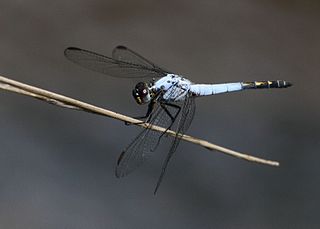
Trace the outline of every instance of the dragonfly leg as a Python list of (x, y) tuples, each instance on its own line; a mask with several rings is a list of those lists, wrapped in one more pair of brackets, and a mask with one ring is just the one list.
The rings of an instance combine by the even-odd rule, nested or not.
[[(160, 104), (161, 106), (168, 115), (170, 117), (171, 121), (170, 125), (166, 128), (166, 129), (159, 137), (157, 143), (154, 148), (150, 151), (155, 151), (155, 150), (158, 146), (160, 143), (161, 139), (167, 131), (171, 128), (180, 112), (181, 108), (181, 107), (175, 104), (164, 102)], [(167, 108), (166, 106), (169, 106), (178, 110), (177, 111), (173, 116)]]
[[(148, 109), (146, 115), (142, 116), (134, 117), (132, 118), (139, 119), (146, 119), (146, 121), (142, 121), (139, 123), (136, 124), (142, 124), (148, 122), (150, 121), (148, 120), (150, 120), (152, 116), (152, 112), (154, 108), (155, 102), (156, 101), (151, 101), (148, 105)], [(133, 125), (130, 123), (125, 121), (125, 125)]]
[[(170, 125), (163, 134), (169, 129), (170, 129), (177, 117), (180, 112), (181, 108), (181, 107), (175, 104), (169, 103), (161, 103), (161, 105), (162, 107), (171, 119), (171, 123)], [(173, 108), (177, 109), (177, 110), (176, 114), (172, 115), (169, 110), (168, 110), (166, 106), (169, 106)]]

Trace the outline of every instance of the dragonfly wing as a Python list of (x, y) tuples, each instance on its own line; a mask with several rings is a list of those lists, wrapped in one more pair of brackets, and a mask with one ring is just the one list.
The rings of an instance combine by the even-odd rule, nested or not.
[[(112, 58), (90, 51), (78, 48), (72, 47), (68, 47), (64, 52), (65, 57), (71, 61), (81, 66), (86, 68), (97, 72), (106, 74), (110, 76), (122, 78), (157, 78), (162, 77), (167, 74), (159, 68), (154, 67), (146, 62), (140, 61), (130, 62), (126, 62), (127, 57), (123, 60)], [(119, 54), (114, 56), (120, 56)], [(118, 51), (113, 51), (116, 53)]]
[(154, 192), (155, 195), (161, 183), (164, 176), (169, 162), (177, 148), (181, 140), (181, 138), (179, 138), (178, 134), (184, 134), (190, 126), (194, 116), (196, 107), (195, 104), (194, 97), (190, 96), (186, 97), (186, 98), (182, 107), (181, 114), (176, 132), (176, 136), (173, 140), (171, 147), (167, 156), (163, 164), (160, 176), (159, 176)]
[(112, 55), (112, 57), (117, 60), (126, 62), (138, 65), (146, 66), (147, 67), (153, 69), (157, 72), (164, 73), (173, 73), (160, 67), (156, 65), (152, 62), (134, 51), (124, 46), (118, 46), (113, 50)]
[[(149, 127), (143, 130), (121, 154), (118, 160), (116, 168), (116, 177), (122, 177), (128, 174), (141, 165), (148, 156), (153, 152), (159, 144), (161, 137), (163, 136), (161, 132), (153, 131), (150, 129), (151, 125), (155, 125), (160, 126), (165, 128), (169, 128), (173, 124), (171, 118), (167, 112), (169, 112), (171, 116), (176, 116), (179, 111), (173, 107), (168, 107), (167, 106), (165, 110), (160, 104), (157, 104), (157, 108), (151, 113), (151, 119), (149, 123)], [(175, 94), (175, 87), (170, 93)]]
[(161, 126), (165, 128), (169, 126), (171, 121), (170, 118), (162, 107), (158, 106), (152, 114), (152, 119), (150, 122), (149, 127), (141, 131), (140, 133), (132, 142), (121, 154), (118, 160), (116, 168), (116, 176), (121, 177), (125, 176), (141, 165), (149, 155), (151, 155), (154, 150), (158, 142), (159, 137), (161, 136), (161, 132), (154, 131), (150, 129), (151, 125), (156, 125)]
[(149, 141), (153, 141), (153, 135), (150, 129), (144, 129), (133, 141), (121, 154), (118, 159), (115, 173), (117, 177), (121, 177), (125, 176), (131, 172), (142, 164), (146, 158), (148, 153), (149, 153), (150, 149), (148, 151), (146, 148), (147, 146)]

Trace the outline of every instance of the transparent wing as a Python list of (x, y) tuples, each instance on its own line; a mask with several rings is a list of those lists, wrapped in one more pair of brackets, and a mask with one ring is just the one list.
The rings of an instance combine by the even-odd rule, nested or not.
[(196, 107), (195, 104), (194, 97), (190, 96), (186, 97), (186, 98), (182, 107), (180, 119), (178, 125), (176, 132), (176, 136), (173, 140), (171, 147), (167, 156), (163, 164), (160, 176), (159, 176), (154, 192), (155, 195), (161, 183), (166, 171), (166, 169), (170, 160), (172, 156), (176, 150), (181, 140), (178, 135), (180, 134), (184, 134), (190, 126), (194, 116)]
[(152, 62), (134, 51), (124, 46), (118, 46), (113, 50), (112, 55), (113, 59), (117, 59), (116, 60), (134, 64), (148, 67), (148, 68), (156, 70), (158, 72), (173, 73), (169, 71), (156, 65)]
[[(149, 128), (143, 130), (121, 154), (118, 160), (116, 168), (116, 176), (121, 177), (125, 176), (141, 165), (150, 154), (155, 150), (155, 146), (158, 145), (158, 140), (162, 133), (154, 131)], [(152, 118), (149, 126), (153, 125), (157, 125), (166, 128), (171, 124), (171, 120), (169, 116), (162, 107), (159, 105), (152, 114)]]
[[(122, 177), (128, 174), (141, 165), (150, 154), (156, 150), (154, 149), (158, 146), (162, 132), (153, 131), (149, 128), (151, 125), (155, 125), (160, 126), (165, 128), (169, 128), (173, 124), (171, 118), (167, 112), (169, 112), (172, 116), (176, 116), (179, 112), (176, 108), (172, 107), (166, 106), (166, 110), (162, 108), (158, 102), (157, 106), (151, 114), (151, 119), (149, 122), (149, 127), (141, 131), (140, 133), (132, 142), (121, 154), (119, 157), (116, 168), (116, 177)], [(173, 88), (170, 93), (175, 93), (175, 88)]]
[(94, 71), (106, 74), (110, 76), (124, 78), (157, 78), (165, 76), (167, 72), (156, 66), (138, 54), (123, 46), (119, 46), (114, 49), (112, 58), (86, 50), (78, 48), (72, 47), (65, 49), (64, 54), (66, 58), (75, 63), (81, 66)]

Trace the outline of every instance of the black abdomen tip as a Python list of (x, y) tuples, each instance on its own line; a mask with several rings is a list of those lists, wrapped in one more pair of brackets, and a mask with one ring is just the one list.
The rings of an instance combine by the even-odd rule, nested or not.
[(272, 81), (259, 81), (243, 82), (242, 84), (242, 88), (245, 89), (262, 89), (267, 88), (265, 89), (272, 88), (286, 88), (292, 86), (292, 83), (288, 82), (289, 81), (279, 80), (276, 80)]
[(293, 84), (291, 82), (285, 81), (286, 87), (291, 87)]
[(287, 81), (281, 80), (277, 80), (275, 83), (277, 84), (278, 88), (286, 88), (292, 86), (292, 83), (291, 83)]

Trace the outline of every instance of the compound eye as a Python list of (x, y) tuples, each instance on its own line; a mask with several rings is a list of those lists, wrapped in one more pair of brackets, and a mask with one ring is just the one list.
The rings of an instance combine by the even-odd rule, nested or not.
[(138, 82), (140, 83), (137, 83), (134, 90), (133, 91), (133, 96), (139, 105), (140, 104), (144, 104), (150, 101), (149, 87), (148, 87), (147, 83), (142, 82)]

